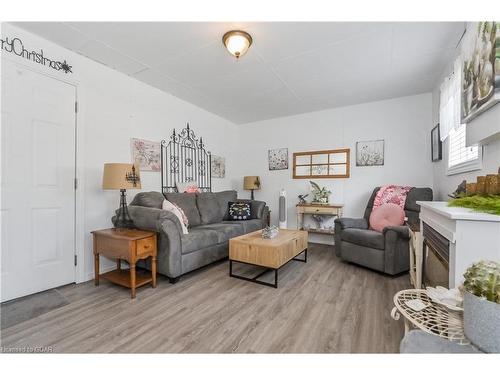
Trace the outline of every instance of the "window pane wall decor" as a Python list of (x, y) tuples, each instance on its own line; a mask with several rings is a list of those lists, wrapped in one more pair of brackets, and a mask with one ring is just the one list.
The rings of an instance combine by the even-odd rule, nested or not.
[(334, 150), (313, 151), (294, 153), (293, 156), (293, 179), (330, 178), (348, 178), (350, 175), (350, 149), (338, 149)]

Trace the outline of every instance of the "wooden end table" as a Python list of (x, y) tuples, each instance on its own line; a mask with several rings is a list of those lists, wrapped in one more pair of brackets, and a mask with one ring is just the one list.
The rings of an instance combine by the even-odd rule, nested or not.
[[(135, 298), (136, 294), (136, 288), (146, 284), (151, 283), (153, 288), (156, 288), (157, 247), (157, 238), (155, 232), (132, 229), (111, 228), (91, 232), (93, 235), (93, 246), (95, 273), (95, 285), (98, 286), (100, 277), (114, 283), (131, 289), (131, 298)], [(117, 269), (99, 276), (99, 255), (116, 259)], [(151, 275), (136, 274), (136, 262), (141, 259), (145, 259), (151, 256)], [(122, 259), (128, 262), (130, 266), (129, 271), (121, 269), (121, 261)]]

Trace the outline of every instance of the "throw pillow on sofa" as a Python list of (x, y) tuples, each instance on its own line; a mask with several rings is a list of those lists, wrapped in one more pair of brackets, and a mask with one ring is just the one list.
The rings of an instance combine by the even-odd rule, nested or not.
[(183, 234), (188, 234), (188, 221), (187, 217), (182, 209), (175, 204), (165, 199), (163, 202), (162, 207), (163, 210), (166, 210), (171, 212), (178, 218), (182, 228)]
[(390, 226), (398, 226), (403, 225), (405, 216), (405, 212), (399, 205), (391, 203), (387, 203), (373, 209), (371, 213), (369, 218), (370, 228), (381, 233), (385, 227)]
[(250, 203), (244, 202), (229, 202), (228, 205), (229, 207), (228, 212), (229, 216), (228, 219), (233, 221), (238, 220), (250, 220), (251, 218), (251, 207)]
[(185, 182), (183, 183), (177, 182), (176, 184), (177, 192), (180, 193), (199, 193), (200, 191), (197, 181), (193, 181), (189, 182)]

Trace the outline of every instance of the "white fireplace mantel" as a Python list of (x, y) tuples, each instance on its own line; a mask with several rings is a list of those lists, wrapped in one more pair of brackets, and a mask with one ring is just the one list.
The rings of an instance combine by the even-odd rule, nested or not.
[(471, 264), (480, 260), (489, 260), (500, 261), (500, 215), (495, 215), (475, 212), (469, 209), (454, 207), (448, 207), (446, 202), (435, 202), (417, 201), (421, 208), (420, 216), (421, 224), (424, 222), (430, 226), (450, 241), (449, 278), (449, 288), (455, 288), (463, 282), (463, 275), (465, 271)]

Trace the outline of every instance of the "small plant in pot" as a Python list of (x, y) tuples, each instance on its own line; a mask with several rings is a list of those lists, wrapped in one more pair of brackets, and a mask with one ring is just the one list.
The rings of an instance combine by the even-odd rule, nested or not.
[(464, 328), (465, 334), (471, 342), (485, 352), (500, 353), (500, 263), (491, 261), (481, 261), (470, 266), (464, 274)]

